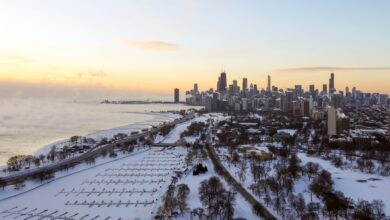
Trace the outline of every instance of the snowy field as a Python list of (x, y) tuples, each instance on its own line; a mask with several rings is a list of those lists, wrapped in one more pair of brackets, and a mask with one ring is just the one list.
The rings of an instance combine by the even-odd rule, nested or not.
[(0, 219), (27, 219), (31, 220), (46, 219), (67, 219), (86, 220), (137, 219), (151, 219), (160, 204), (160, 199), (166, 190), (171, 178), (176, 171), (186, 168), (183, 161), (187, 152), (181, 148), (168, 149), (158, 148), (153, 149), (135, 153), (133, 155), (94, 167), (54, 181), (30, 191), (21, 194), (2, 201), (0, 201)]
[[(385, 211), (387, 216), (390, 216), (390, 177), (379, 176), (379, 175), (363, 173), (355, 170), (345, 170), (338, 168), (333, 165), (328, 161), (318, 158), (313, 157), (309, 157), (303, 153), (298, 153), (298, 157), (302, 160), (302, 164), (309, 162), (317, 163), (324, 169), (331, 173), (335, 184), (334, 189), (343, 192), (346, 196), (351, 198), (356, 201), (359, 199), (363, 199), (371, 202), (373, 200), (382, 200), (385, 205)], [(301, 189), (306, 187), (300, 186)], [(304, 191), (308, 191), (308, 189), (304, 189)]]

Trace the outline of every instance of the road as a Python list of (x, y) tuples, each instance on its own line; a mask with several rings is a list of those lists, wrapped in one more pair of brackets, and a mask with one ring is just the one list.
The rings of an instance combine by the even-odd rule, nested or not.
[(66, 166), (70, 164), (77, 164), (82, 162), (89, 158), (93, 158), (100, 155), (105, 151), (109, 150), (113, 148), (118, 144), (122, 144), (127, 142), (136, 140), (142, 137), (146, 137), (154, 133), (159, 131), (163, 126), (170, 125), (176, 125), (190, 120), (194, 118), (194, 114), (190, 114), (181, 118), (169, 123), (158, 126), (148, 131), (143, 132), (138, 134), (132, 135), (122, 140), (117, 141), (92, 149), (85, 153), (75, 157), (62, 160), (52, 163), (39, 167), (27, 170), (16, 172), (6, 176), (1, 177), (0, 179), (6, 182), (7, 186), (18, 180), (23, 180), (27, 179), (36, 174), (47, 171), (54, 171), (62, 167)]
[(221, 161), (214, 148), (215, 146), (212, 142), (211, 134), (216, 132), (216, 129), (212, 129), (208, 128), (206, 142), (207, 142), (206, 149), (211, 160), (216, 170), (218, 170), (217, 173), (225, 178), (226, 182), (235, 188), (245, 199), (249, 204), (251, 204), (254, 209), (256, 208), (257, 213), (256, 214), (267, 220), (276, 220), (277, 218), (261, 203), (251, 194), (245, 189), (240, 182), (236, 180), (224, 166)]

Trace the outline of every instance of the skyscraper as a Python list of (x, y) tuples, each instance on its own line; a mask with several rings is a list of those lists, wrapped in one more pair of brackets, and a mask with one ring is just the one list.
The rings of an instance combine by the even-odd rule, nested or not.
[(332, 93), (331, 100), (331, 105), (335, 108), (342, 108), (343, 106), (343, 96), (339, 93), (334, 93), (333, 95)]
[(327, 123), (327, 128), (328, 132), (327, 132), (329, 136), (336, 135), (337, 135), (337, 112), (336, 108), (332, 107), (329, 107), (327, 111), (327, 118), (328, 116)]
[(352, 97), (355, 98), (356, 98), (356, 87), (353, 87), (352, 90)]
[(241, 89), (239, 88), (237, 80), (233, 80), (233, 94), (236, 95), (240, 92), (239, 90)]
[(194, 92), (198, 92), (198, 84), (196, 82), (194, 85), (193, 91), (194, 89)]
[(267, 87), (267, 91), (271, 91), (271, 77), (272, 76), (268, 75), (268, 80)]
[(335, 82), (334, 73), (331, 73), (331, 78), (329, 80), (329, 93), (334, 93), (335, 89), (335, 84), (334, 84)]
[(257, 84), (254, 84), (253, 88), (256, 95), (257, 93), (258, 95), (258, 89)]
[(243, 91), (246, 91), (248, 88), (248, 82), (247, 78), (243, 78), (242, 83), (242, 87)]
[(287, 100), (286, 95), (282, 93), (280, 97), (280, 108), (282, 112), (288, 112), (287, 105)]
[(293, 110), (293, 95), (294, 97), (293, 91), (286, 91), (286, 107), (285, 105), (287, 112), (290, 112), (290, 114)]
[(327, 94), (327, 84), (323, 84), (323, 88), (322, 93)]
[(313, 94), (314, 94), (315, 90), (315, 85), (309, 85), (309, 92)]
[(180, 100), (179, 95), (179, 90), (180, 89), (176, 88), (174, 90), (174, 101), (175, 103), (179, 103)]
[(222, 72), (220, 77), (219, 78), (219, 83), (218, 83), (219, 85), (218, 92), (225, 92), (227, 88), (227, 84), (226, 73), (224, 72)]

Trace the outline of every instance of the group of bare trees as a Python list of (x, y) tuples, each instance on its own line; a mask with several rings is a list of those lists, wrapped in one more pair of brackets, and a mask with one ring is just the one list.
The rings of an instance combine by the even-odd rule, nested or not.
[(234, 212), (235, 192), (229, 191), (225, 189), (220, 179), (214, 176), (207, 180), (201, 181), (199, 188), (199, 196), (203, 206), (206, 208), (209, 219), (224, 219), (228, 220), (233, 219)]
[(206, 160), (207, 160), (208, 156), (204, 146), (197, 141), (193, 144), (189, 144), (188, 151), (185, 161), (187, 166), (190, 166), (194, 164), (195, 163), (200, 163)]
[[(249, 158), (243, 158), (239, 163), (239, 168), (238, 175), (241, 181), (246, 181), (239, 176), (245, 176), (246, 167), (245, 163), (249, 163), (250, 172), (253, 182), (250, 187), (253, 193), (263, 199), (267, 207), (273, 207), (283, 219), (315, 218), (323, 217), (333, 219), (379, 219), (385, 216), (383, 202), (379, 201), (368, 202), (363, 200), (356, 202), (350, 198), (345, 197), (343, 193), (334, 189), (334, 183), (331, 174), (327, 171), (322, 169), (319, 164), (311, 162), (302, 165), (297, 155), (287, 148), (272, 148), (271, 146), (270, 151), (277, 156), (270, 160), (265, 160), (261, 159), (252, 153)], [(294, 190), (295, 182), (305, 176), (310, 182), (308, 187), (312, 195), (317, 197), (320, 203), (313, 202), (313, 197), (307, 203), (302, 194), (295, 194)]]
[(180, 134), (181, 138), (188, 136), (197, 136), (201, 134), (205, 129), (206, 127), (206, 123), (202, 122), (194, 122), (190, 124), (185, 131)]
[(2, 170), (5, 171), (3, 172), (10, 171), (8, 172), (18, 171), (24, 168), (25, 168), (29, 169), (32, 164), (38, 167), (43, 163), (46, 161), (46, 157), (43, 155), (36, 156), (28, 155), (17, 155), (9, 158), (7, 162), (7, 169)]
[(379, 200), (375, 200), (370, 203), (370, 202), (364, 200), (360, 200), (356, 202), (349, 198), (344, 196), (342, 192), (334, 190), (333, 185), (334, 185), (331, 174), (325, 170), (321, 170), (314, 178), (309, 186), (310, 191), (316, 195), (323, 203), (323, 207), (322, 211), (324, 216), (335, 219), (339, 218), (352, 219), (381, 219), (385, 217), (384, 206), (383, 202)]
[(33, 161), (34, 157), (30, 155), (17, 155), (9, 158), (7, 162), (8, 171), (18, 171), (22, 169), (23, 167), (28, 166), (28, 168)]
[(168, 188), (168, 189), (163, 198), (163, 203), (161, 207), (159, 209), (156, 217), (159, 218), (163, 219), (180, 214), (184, 214), (185, 212), (189, 210), (188, 206), (186, 201), (190, 191), (189, 187), (185, 184), (182, 184), (176, 185), (178, 181), (178, 177), (174, 176), (172, 179), (171, 183)]
[(373, 174), (373, 173), (378, 174), (384, 176), (390, 176), (390, 160), (387, 158), (390, 158), (390, 151), (380, 150), (376, 149), (368, 150), (363, 151), (358, 149), (353, 146), (349, 146), (348, 148), (329, 148), (325, 146), (322, 146), (317, 149), (310, 149), (309, 152), (311, 155), (316, 156), (329, 161), (335, 166), (339, 168), (351, 169), (352, 168), (361, 171), (361, 172)]
[(300, 165), (300, 161), (295, 154), (291, 154), (285, 149), (274, 149), (273, 152), (283, 159), (273, 161), (269, 159), (267, 160), (260, 158), (253, 154), (249, 157), (249, 166), (253, 181), (250, 188), (255, 195), (263, 198), (264, 202), (267, 207), (273, 207), (283, 219), (297, 219), (306, 214), (306, 204), (303, 196), (299, 194), (297, 195), (294, 194), (294, 182), (299, 179), (303, 169)]
[(176, 126), (174, 125), (165, 125), (161, 127), (159, 133), (161, 136), (165, 136), (170, 133), (170, 131)]

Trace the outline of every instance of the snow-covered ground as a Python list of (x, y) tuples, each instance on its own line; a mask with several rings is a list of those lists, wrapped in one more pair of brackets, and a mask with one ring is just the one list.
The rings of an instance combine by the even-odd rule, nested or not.
[[(382, 200), (385, 205), (385, 211), (388, 217), (390, 213), (390, 177), (385, 177), (373, 174), (363, 173), (359, 171), (350, 169), (344, 170), (336, 167), (329, 162), (320, 158), (307, 156), (305, 153), (298, 153), (297, 156), (302, 160), (301, 164), (302, 166), (309, 162), (318, 163), (322, 169), (326, 170), (332, 174), (332, 178), (334, 182), (334, 186), (335, 190), (343, 192), (346, 197), (349, 197), (356, 201), (360, 199), (371, 202), (374, 200)], [(310, 180), (305, 176), (299, 178), (294, 184), (294, 194), (299, 194), (300, 193), (304, 196), (306, 203), (312, 202), (319, 202), (319, 199), (312, 195), (309, 189)], [(227, 148), (219, 148), (218, 153), (226, 169), (238, 180), (240, 180), (239, 175), (240, 169), (239, 164), (235, 165), (225, 159), (228, 154)], [(250, 189), (250, 185), (254, 182), (248, 163), (244, 179), (241, 182), (244, 187), (256, 198), (258, 198), (261, 203), (262, 201)], [(278, 213), (270, 207), (267, 208), (275, 215), (278, 216)], [(270, 175), (273, 175), (273, 170), (271, 170)]]
[[(205, 122), (210, 119), (216, 121), (214, 122), (224, 120), (227, 118), (220, 113), (211, 113), (209, 114), (204, 114), (194, 118), (194, 119), (188, 121), (180, 124), (175, 127), (166, 137), (162, 138), (155, 142), (162, 143), (175, 143), (180, 140), (180, 136), (192, 123), (197, 122)], [(193, 139), (197, 137), (190, 137), (185, 139), (190, 142), (190, 143), (196, 140)]]
[[(249, 164), (247, 164), (246, 173), (245, 171), (244, 177), (241, 182), (241, 180), (239, 174), (240, 169), (238, 165), (234, 165), (229, 161), (227, 161), (228, 152), (226, 148), (219, 148), (217, 152), (221, 161), (224, 166), (235, 179), (242, 184), (243, 187), (255, 198), (261, 203), (263, 203), (263, 201), (258, 198), (259, 197), (255, 195), (250, 188), (251, 184), (255, 183), (254, 182), (250, 169)], [(273, 215), (278, 216), (277, 212), (270, 207), (266, 207)], [(264, 147), (259, 148), (264, 150), (265, 147)], [(252, 218), (247, 218), (250, 219)]]
[[(208, 172), (204, 174), (193, 176), (191, 172), (186, 176), (178, 183), (183, 183), (189, 186), (190, 190), (191, 190), (187, 200), (190, 210), (197, 208), (202, 208), (202, 204), (199, 198), (199, 193), (198, 189), (201, 182), (214, 176), (218, 176), (224, 184), (226, 189), (231, 189), (224, 179), (215, 172), (214, 167), (211, 161), (208, 160), (202, 163), (208, 167)], [(234, 207), (235, 211), (234, 212), (234, 218), (240, 218), (238, 217), (244, 218), (250, 220), (255, 219), (259, 219), (259, 217), (253, 213), (253, 210), (251, 206), (241, 195), (242, 194), (236, 193), (236, 199)], [(178, 219), (189, 219), (189, 214), (188, 214)]]
[(28, 219), (32, 220), (43, 219), (64, 219), (68, 218), (75, 219), (91, 220), (122, 219), (151, 219), (160, 204), (160, 199), (167, 187), (171, 178), (176, 170), (181, 170), (185, 168), (184, 161), (186, 151), (182, 148), (165, 149), (161, 148), (154, 148), (150, 150), (146, 150), (96, 166), (50, 182), (42, 186), (7, 199), (0, 201), (0, 219)]
[(130, 154), (117, 150), (116, 152), (118, 156), (115, 158), (111, 158), (107, 156), (105, 157), (100, 157), (96, 158), (94, 165), (89, 165), (85, 163), (80, 164), (74, 167), (67, 170), (57, 171), (55, 174), (53, 179), (47, 181), (43, 181), (29, 180), (25, 181), (25, 186), (19, 189), (15, 189), (14, 186), (8, 186), (0, 190), (0, 202), (8, 198), (25, 193), (39, 187), (41, 187), (53, 181), (72, 175), (76, 173), (85, 171), (96, 167), (101, 166), (107, 163), (110, 163), (117, 160), (121, 160), (125, 158), (134, 156), (136, 154), (142, 153), (142, 152), (151, 150), (148, 148), (140, 147), (136, 147), (134, 151)]
[[(345, 170), (338, 168), (333, 165), (328, 161), (318, 158), (314, 157), (310, 157), (303, 153), (298, 153), (298, 157), (302, 160), (302, 164), (304, 164), (311, 161), (317, 163), (324, 169), (331, 173), (334, 183), (334, 189), (343, 192), (346, 196), (351, 198), (355, 200), (361, 199), (369, 201), (376, 200), (382, 200), (386, 206), (385, 211), (388, 217), (390, 214), (390, 177), (386, 177), (378, 175), (372, 174), (363, 173), (355, 170)], [(300, 186), (301, 189), (306, 187)]]
[(277, 133), (283, 133), (291, 135), (289, 136), (294, 136), (296, 134), (297, 130), (295, 129), (281, 129), (277, 130)]

